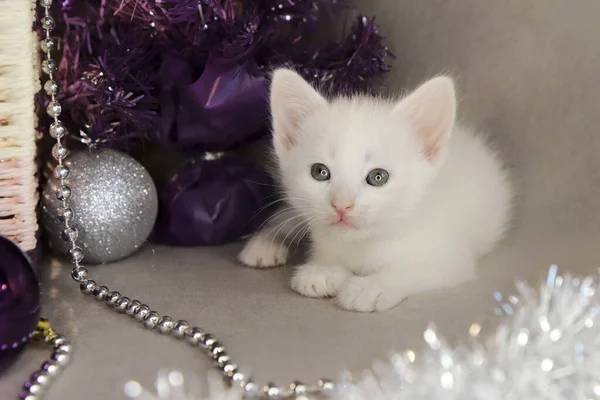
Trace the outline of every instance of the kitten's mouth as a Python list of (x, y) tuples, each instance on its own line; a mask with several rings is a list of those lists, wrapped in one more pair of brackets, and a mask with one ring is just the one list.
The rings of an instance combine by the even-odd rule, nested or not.
[(337, 227), (347, 229), (357, 229), (357, 227), (355, 225), (348, 221), (344, 219), (340, 219), (340, 220), (334, 222), (330, 225)]

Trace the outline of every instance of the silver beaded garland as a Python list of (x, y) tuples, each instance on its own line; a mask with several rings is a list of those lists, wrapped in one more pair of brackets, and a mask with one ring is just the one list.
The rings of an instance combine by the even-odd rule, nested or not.
[(173, 325), (173, 320), (168, 316), (164, 316), (159, 320), (158, 325), (158, 331), (163, 334), (169, 334), (173, 328), (174, 324)]
[(201, 340), (203, 333), (204, 333), (202, 329), (197, 327), (195, 327), (188, 330), (187, 335), (188, 342), (192, 345), (198, 345), (200, 340)]
[(125, 312), (130, 302), (130, 299), (127, 297), (121, 297), (115, 304), (115, 309), (119, 312)]
[(173, 335), (178, 338), (184, 338), (186, 334), (186, 332), (190, 329), (190, 325), (186, 321), (180, 320), (175, 324), (175, 325), (173, 329)]
[(142, 305), (138, 307), (134, 314), (134, 318), (138, 321), (143, 321), (150, 312), (150, 310), (148, 306), (144, 304), (142, 304)]
[(93, 293), (97, 286), (95, 282), (92, 280), (85, 280), (87, 281), (82, 281), (80, 285), (80, 289), (84, 294), (88, 295)]
[[(80, 264), (84, 257), (84, 251), (77, 244), (79, 233), (72, 224), (75, 217), (74, 211), (69, 205), (73, 193), (65, 181), (73, 174), (64, 163), (68, 156), (68, 150), (63, 140), (68, 133), (66, 128), (58, 118), (62, 112), (62, 108), (56, 97), (59, 91), (59, 85), (54, 79), (54, 74), (58, 68), (56, 61), (51, 57), (51, 53), (58, 45), (49, 35), (55, 26), (55, 22), (49, 13), (53, 0), (39, 0), (40, 6), (44, 8), (44, 16), (39, 20), (45, 32), (45, 36), (40, 43), (40, 48), (45, 54), (41, 69), (49, 76), (43, 86), (50, 99), (46, 112), (54, 120), (49, 129), (49, 135), (57, 141), (51, 152), (57, 163), (55, 170), (56, 185), (55, 196), (59, 203), (55, 208), (57, 218), (63, 225), (62, 230), (64, 238), (68, 242), (70, 256), (74, 266), (71, 273), (72, 279), (79, 283), (82, 293), (93, 296), (99, 301), (104, 301), (118, 312), (126, 313), (150, 329), (156, 328), (161, 334), (170, 334), (179, 339), (186, 338), (190, 345), (199, 346), (206, 350), (208, 356), (213, 359), (225, 378), (232, 384), (239, 386), (246, 394), (253, 397), (282, 398), (302, 398), (306, 395), (333, 390), (334, 382), (323, 378), (315, 386), (307, 386), (297, 381), (286, 387), (281, 387), (271, 383), (262, 387), (258, 385), (250, 378), (238, 371), (238, 367), (227, 353), (224, 346), (212, 335), (197, 327), (192, 327), (188, 322), (180, 320), (175, 323), (172, 318), (165, 316), (161, 317), (159, 313), (137, 300), (132, 300), (105, 286), (99, 286), (95, 281), (87, 279), (88, 270)], [(57, 335), (49, 343), (56, 349), (50, 360), (44, 363), (40, 369), (33, 374), (19, 397), (24, 400), (40, 400), (43, 390), (71, 359), (72, 347), (64, 337)]]
[(141, 304), (142, 303), (137, 300), (130, 301), (125, 311), (127, 315), (133, 316), (137, 311)]
[(144, 325), (149, 329), (154, 329), (158, 323), (160, 318), (159, 314), (158, 313), (154, 311), (150, 311), (144, 318)]
[(106, 295), (106, 302), (108, 306), (114, 307), (121, 297), (121, 295), (118, 291), (114, 291)]
[(109, 292), (109, 289), (105, 286), (101, 286), (97, 288), (93, 291), (93, 293), (94, 297), (99, 301), (104, 301)]
[(29, 380), (24, 383), (23, 388), (18, 398), (25, 400), (38, 400), (42, 398), (45, 390), (64, 368), (70, 363), (73, 350), (71, 345), (64, 336), (56, 334), (50, 329), (46, 333), (48, 337), (41, 337), (45, 334), (39, 328), (34, 335), (39, 339), (44, 339), (44, 341), (52, 346), (54, 350), (49, 360), (43, 363), (40, 368), (32, 373)]

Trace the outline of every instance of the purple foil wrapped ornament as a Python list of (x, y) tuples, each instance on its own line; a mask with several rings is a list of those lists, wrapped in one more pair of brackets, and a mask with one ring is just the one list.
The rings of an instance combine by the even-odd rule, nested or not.
[(40, 292), (39, 283), (28, 258), (14, 243), (5, 237), (0, 236), (0, 358), (6, 355), (11, 354), (22, 347), (31, 337), (36, 328), (40, 311)]
[(170, 179), (157, 186), (159, 201), (159, 211), (153, 234), (151, 238), (154, 243), (182, 246), (217, 245), (226, 243), (253, 232), (265, 221), (269, 210), (259, 211), (273, 192), (273, 184), (268, 174), (253, 164), (238, 158), (223, 157), (215, 160), (198, 161), (181, 169)]
[(195, 79), (193, 67), (188, 63), (175, 55), (166, 56), (160, 69), (161, 89), (161, 131), (158, 137), (160, 142), (174, 147), (184, 152), (222, 151), (248, 142), (266, 131), (268, 119), (267, 82), (263, 72), (254, 61), (250, 59), (242, 63), (224, 61), (211, 54), (199, 78)]

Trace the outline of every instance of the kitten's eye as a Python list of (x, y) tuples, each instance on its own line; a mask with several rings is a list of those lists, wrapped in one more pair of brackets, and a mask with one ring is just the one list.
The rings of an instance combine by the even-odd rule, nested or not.
[(329, 170), (324, 164), (320, 163), (316, 163), (311, 166), (311, 175), (315, 180), (320, 181), (326, 181), (330, 179), (330, 172)]
[(380, 169), (372, 169), (367, 176), (366, 181), (369, 185), (374, 186), (382, 186), (386, 184), (389, 178), (389, 174), (386, 170)]

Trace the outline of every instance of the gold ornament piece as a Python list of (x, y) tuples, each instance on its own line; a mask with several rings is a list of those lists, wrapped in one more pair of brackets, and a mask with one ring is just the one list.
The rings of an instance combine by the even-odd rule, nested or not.
[(56, 332), (53, 329), (48, 319), (44, 317), (40, 317), (36, 330), (32, 339), (37, 342), (41, 342), (42, 341), (46, 342), (50, 342), (54, 340), (57, 336)]

